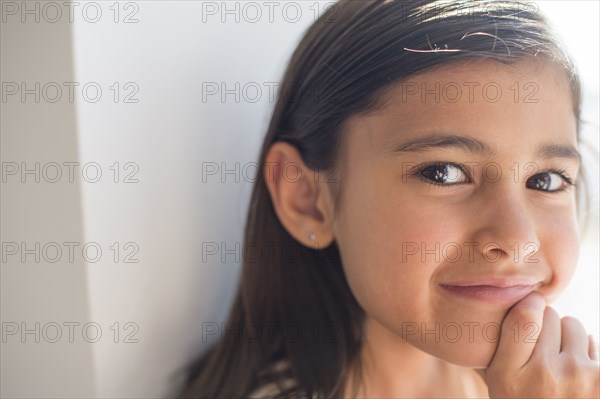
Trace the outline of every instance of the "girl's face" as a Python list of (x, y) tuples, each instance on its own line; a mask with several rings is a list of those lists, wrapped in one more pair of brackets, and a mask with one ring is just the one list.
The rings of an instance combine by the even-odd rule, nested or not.
[[(333, 229), (351, 289), (372, 322), (394, 333), (398, 340), (409, 343), (430, 354), (456, 364), (472, 367), (487, 367), (496, 347), (499, 328), (508, 309), (534, 289), (551, 301), (564, 289), (576, 266), (578, 254), (575, 189), (567, 180), (575, 181), (579, 170), (575, 119), (570, 91), (565, 77), (552, 67), (523, 62), (509, 66), (490, 61), (479, 61), (461, 65), (456, 64), (416, 75), (391, 89), (390, 102), (377, 114), (355, 116), (348, 121), (345, 134), (341, 207), (336, 212)], [(510, 332), (518, 340), (525, 340), (541, 326), (514, 326)]]

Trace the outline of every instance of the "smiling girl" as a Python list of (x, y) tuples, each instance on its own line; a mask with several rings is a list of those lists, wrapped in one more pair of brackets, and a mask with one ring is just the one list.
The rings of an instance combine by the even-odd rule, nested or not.
[(260, 155), (260, 180), (254, 185), (245, 232), (245, 244), (256, 251), (244, 259), (240, 288), (221, 340), (194, 366), (184, 397), (210, 398), (227, 397), (386, 398), (417, 397), (600, 397), (599, 369), (596, 345), (577, 319), (560, 316), (548, 305), (565, 289), (578, 260), (577, 196), (582, 177), (579, 151), (580, 85), (574, 66), (534, 5), (510, 1), (340, 1), (310, 28), (291, 59)]

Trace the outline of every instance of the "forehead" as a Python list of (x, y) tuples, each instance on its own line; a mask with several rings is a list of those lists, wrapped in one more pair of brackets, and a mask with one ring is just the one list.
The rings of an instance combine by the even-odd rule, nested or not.
[(556, 66), (542, 62), (522, 61), (512, 64), (503, 64), (495, 61), (479, 60), (447, 65), (416, 74), (389, 87), (382, 96), (384, 106), (372, 114), (355, 116), (348, 121), (349, 131), (361, 132), (363, 146), (365, 137), (370, 147), (378, 147), (433, 131), (468, 135), (503, 144), (535, 144), (541, 141), (561, 142), (577, 145), (576, 121), (571, 90), (566, 74)]

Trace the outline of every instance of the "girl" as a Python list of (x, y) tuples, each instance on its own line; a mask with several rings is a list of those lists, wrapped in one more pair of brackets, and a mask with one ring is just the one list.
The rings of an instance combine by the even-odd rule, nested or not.
[(205, 398), (286, 397), (321, 398), (372, 397), (599, 397), (599, 372), (595, 345), (577, 319), (561, 318), (547, 305), (566, 287), (577, 261), (578, 245), (576, 184), (581, 182), (579, 142), (580, 84), (573, 64), (534, 5), (500, 1), (341, 1), (309, 29), (289, 64), (260, 156), (260, 181), (254, 186), (245, 233), (245, 256), (240, 286), (222, 338), (193, 368), (184, 397)]

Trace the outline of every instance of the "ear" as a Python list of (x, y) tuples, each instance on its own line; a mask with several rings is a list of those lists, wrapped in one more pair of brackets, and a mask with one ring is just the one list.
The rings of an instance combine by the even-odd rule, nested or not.
[(318, 172), (310, 169), (305, 165), (297, 149), (289, 143), (283, 142), (275, 142), (270, 148), (266, 156), (263, 176), (269, 191), (276, 214), (282, 224), (286, 229), (297, 241), (310, 248), (317, 249), (322, 249), (330, 245), (334, 239), (332, 226), (333, 210), (331, 196), (328, 188), (318, 177)]

